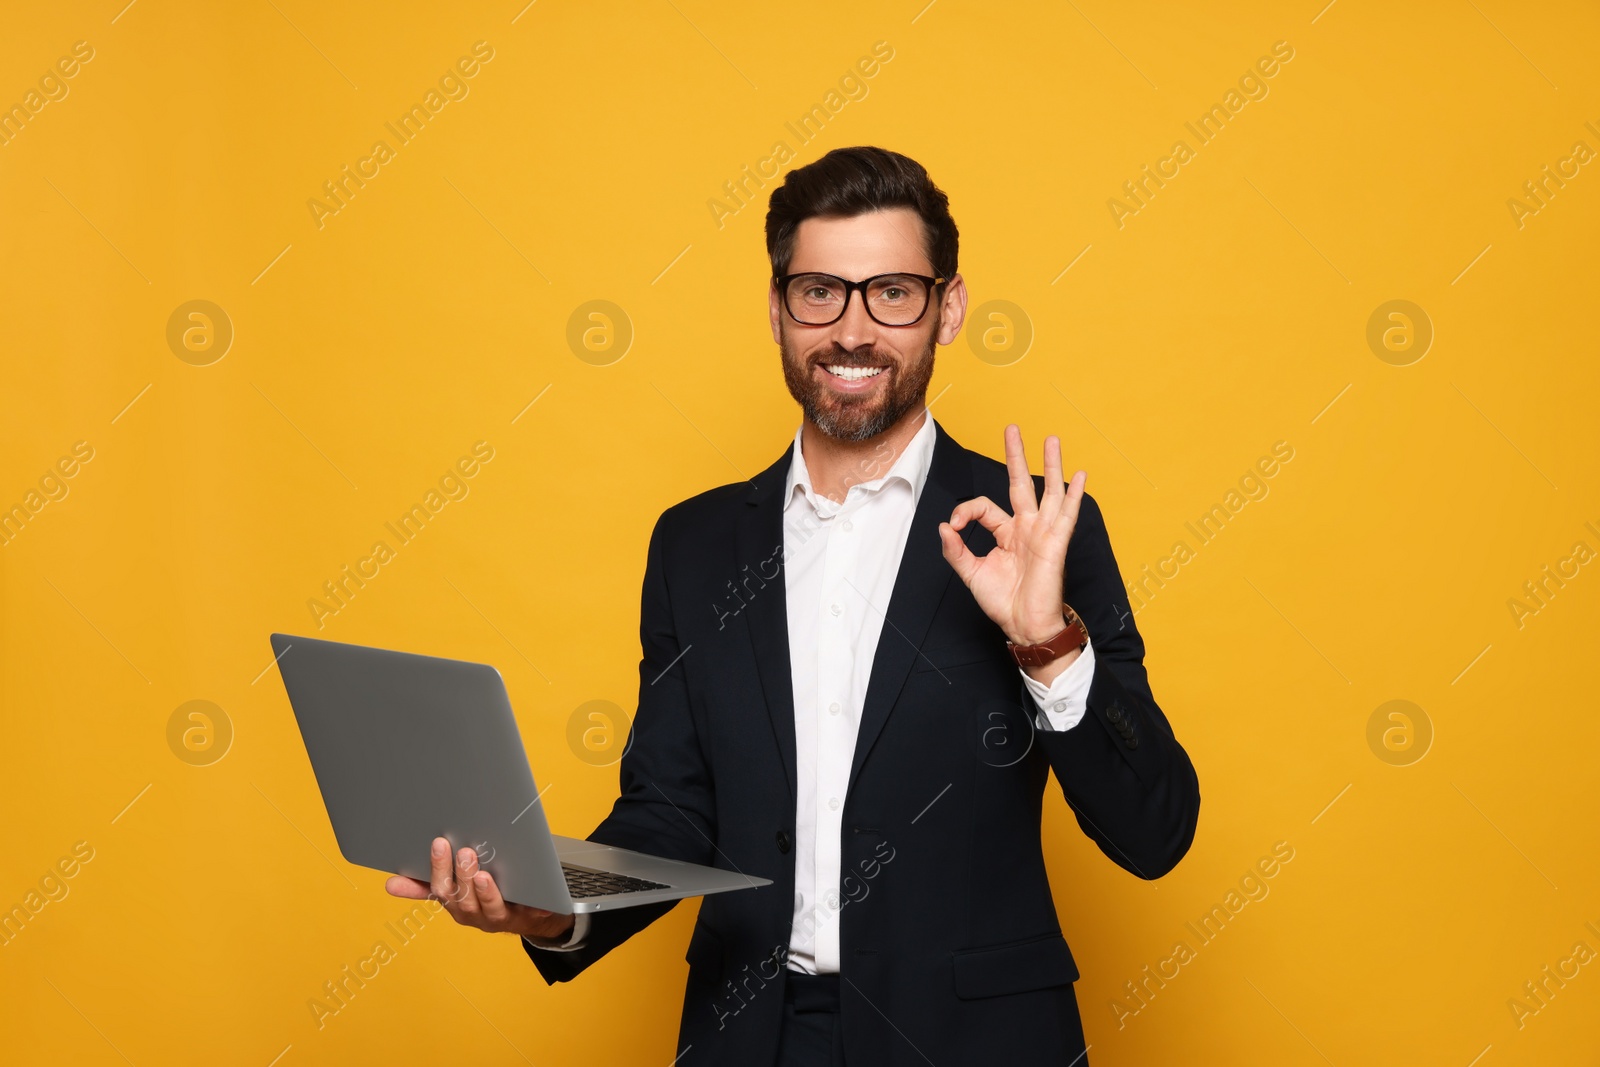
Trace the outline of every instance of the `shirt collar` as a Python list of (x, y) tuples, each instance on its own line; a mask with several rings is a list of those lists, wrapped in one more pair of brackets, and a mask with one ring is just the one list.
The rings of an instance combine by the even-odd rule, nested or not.
[[(867, 492), (876, 492), (892, 480), (900, 480), (911, 488), (914, 502), (919, 498), (930, 469), (936, 436), (934, 421), (930, 411), (925, 408), (923, 422), (889, 470), (881, 476), (851, 484), (847, 490), (846, 503), (857, 488)], [(796, 487), (817, 510), (841, 508), (844, 504), (837, 504), (815, 493), (802, 452), (802, 426), (795, 435), (785, 487), (784, 505), (785, 511), (797, 497)], [(863, 474), (871, 473), (870, 455), (864, 462)]]

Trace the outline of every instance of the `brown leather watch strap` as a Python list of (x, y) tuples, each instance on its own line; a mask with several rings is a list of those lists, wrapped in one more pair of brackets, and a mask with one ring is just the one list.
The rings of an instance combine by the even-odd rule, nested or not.
[(1086, 628), (1077, 613), (1068, 605), (1063, 603), (1063, 614), (1067, 624), (1065, 628), (1047, 641), (1032, 645), (1018, 645), (1008, 642), (1008, 648), (1018, 666), (1023, 668), (1043, 666), (1075, 649), (1081, 650), (1087, 645), (1088, 639)]

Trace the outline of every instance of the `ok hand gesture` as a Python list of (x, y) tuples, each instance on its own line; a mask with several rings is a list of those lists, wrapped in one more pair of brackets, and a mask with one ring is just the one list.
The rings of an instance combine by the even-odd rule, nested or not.
[[(939, 525), (943, 555), (971, 591), (980, 608), (1018, 645), (1042, 643), (1057, 635), (1065, 625), (1062, 608), (1066, 551), (1078, 517), (1087, 474), (1077, 470), (1068, 486), (1064, 487), (1060, 443), (1056, 436), (1047, 437), (1044, 446), (1044, 494), (1038, 500), (1025, 456), (1020, 430), (1014, 423), (1005, 429), (1005, 453), (1009, 476), (1010, 514), (985, 496), (959, 503), (950, 520)], [(974, 556), (958, 534), (974, 518), (995, 537), (996, 547), (983, 557)]]

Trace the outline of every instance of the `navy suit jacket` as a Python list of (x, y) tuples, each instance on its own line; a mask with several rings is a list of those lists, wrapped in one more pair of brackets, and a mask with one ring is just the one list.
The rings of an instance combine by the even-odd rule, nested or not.
[[(1136, 629), (1100, 510), (1086, 493), (1066, 557), (1064, 598), (1084, 618), (1096, 664), (1083, 721), (1065, 732), (1043, 732), (1002, 636), (943, 557), (937, 529), (960, 501), (980, 494), (1008, 507), (1006, 466), (963, 448), (938, 426), (931, 467), (914, 515), (869, 678), (843, 813), (840, 926), (842, 1025), (849, 1061), (874, 1065), (944, 1063), (1083, 1064), (1084, 1038), (1072, 985), (1080, 975), (1059, 924), (1041, 847), (1041, 798), (1051, 769), (1082, 829), (1112, 861), (1139, 877), (1154, 880), (1174, 867), (1192, 843), (1200, 805), (1196, 772), (1151, 693)], [(680, 503), (661, 515), (650, 540), (642, 596), (640, 694), (629, 745), (620, 763), (621, 794), (591, 840), (772, 879), (774, 885), (704, 897), (690, 942), (677, 1066), (773, 1064), (783, 1015), (784, 960), (793, 915), (796, 751), (783, 563), (782, 495), (789, 453), (751, 481), (723, 486)], [(569, 980), (672, 907), (666, 904), (596, 913), (584, 948), (571, 952), (527, 950), (547, 982)], [(977, 555), (993, 548), (993, 536), (973, 522), (962, 535)]]

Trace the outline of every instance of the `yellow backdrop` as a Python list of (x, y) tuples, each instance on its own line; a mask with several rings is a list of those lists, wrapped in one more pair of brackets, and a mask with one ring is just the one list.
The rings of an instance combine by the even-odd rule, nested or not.
[(480, 1062), (573, 1063), (670, 1061), (694, 905), (683, 906), (569, 986), (547, 989), (513, 939), (482, 936), (384, 895), (381, 876), (340, 859), (267, 644), (274, 629), (490, 662), (503, 670), (557, 830), (582, 835), (606, 812), (617, 785), (604, 720), (635, 701), (638, 593), (648, 532), (664, 507), (769, 465), (797, 425), (765, 323), (764, 199), (781, 173), (838, 145), (879, 143), (921, 159), (953, 199), (975, 316), (939, 358), (933, 412), (959, 441), (997, 456), (1005, 422), (1061, 436), (1105, 512), (1148, 646), (1152, 686), (1199, 770), (1205, 804), (1192, 853), (1159, 884), (1131, 879), (1080, 836), (1057, 792), (1047, 796), (1047, 853), (1095, 1064), (1541, 1064), (1586, 1063), (1600, 1039), (1600, 900), (1592, 660), (1600, 594), (1593, 309), (1600, 213), (1599, 15), (1582, 3), (1254, 4), (712, 4), (346, 4), (102, 2), (11, 6), (0, 39), (0, 274), (5, 322), (0, 474), (4, 739), (0, 1060), (21, 1063), (335, 1064), (471, 1054)]

